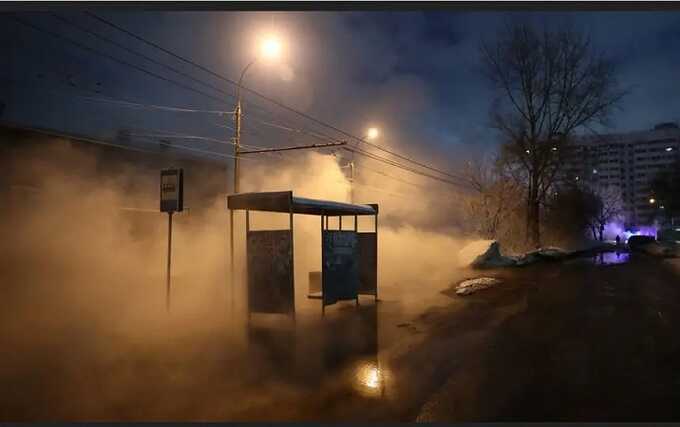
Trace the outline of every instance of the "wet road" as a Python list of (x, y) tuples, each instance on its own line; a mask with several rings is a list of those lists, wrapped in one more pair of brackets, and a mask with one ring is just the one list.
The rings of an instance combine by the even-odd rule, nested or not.
[[(0, 379), (5, 391), (0, 406), (0, 420), (119, 420), (396, 421), (580, 421), (585, 420), (662, 421), (679, 419), (674, 404), (680, 396), (680, 341), (673, 329), (680, 320), (680, 294), (677, 277), (663, 260), (633, 256), (629, 262), (611, 265), (623, 259), (609, 257), (597, 263), (577, 261), (482, 273), (505, 279), (501, 286), (458, 298), (452, 288), (441, 292), (412, 287), (383, 288), (381, 303), (362, 298), (360, 307), (345, 302), (328, 309), (323, 319), (316, 310), (291, 325), (274, 318), (269, 324), (253, 322), (246, 349), (237, 348), (220, 325), (177, 333), (186, 318), (173, 319), (173, 323), (139, 324), (139, 330), (115, 333), (108, 318), (97, 324), (74, 321), (45, 332), (42, 324), (3, 323), (25, 333), (7, 333)], [(462, 271), (455, 281), (481, 273)]]
[(617, 265), (595, 266), (577, 262), (522, 271), (508, 278), (509, 287), (521, 287), (514, 296), (487, 295), (490, 306), (489, 315), (500, 308), (499, 303), (516, 299), (518, 311), (502, 322), (476, 345), (478, 352), (466, 361), (473, 371), (462, 368), (453, 370), (445, 384), (427, 400), (416, 419), (423, 421), (452, 421), (475, 420), (498, 421), (678, 421), (680, 413), (676, 403), (680, 397), (680, 340), (674, 327), (680, 322), (680, 282), (663, 260), (633, 256), (630, 262)]
[[(612, 253), (593, 260), (581, 260), (484, 273), (505, 279), (504, 285), (463, 298), (455, 296), (453, 288), (444, 292), (448, 297), (415, 318), (381, 327), (398, 331), (399, 340), (393, 337), (382, 340), (378, 358), (370, 362), (367, 376), (349, 362), (345, 371), (328, 366), (327, 375), (334, 380), (322, 384), (311, 393), (280, 401), (268, 412), (262, 407), (237, 414), (236, 419), (354, 421), (507, 421), (583, 421), (587, 420), (652, 421), (676, 420), (680, 415), (673, 406), (680, 394), (680, 339), (674, 336), (673, 325), (680, 320), (680, 293), (677, 277), (662, 260), (639, 256), (616, 255)], [(396, 322), (396, 317), (384, 313), (384, 323)]]

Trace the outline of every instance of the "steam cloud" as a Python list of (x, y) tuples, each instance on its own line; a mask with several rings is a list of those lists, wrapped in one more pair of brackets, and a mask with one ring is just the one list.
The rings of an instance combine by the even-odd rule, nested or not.
[[(223, 186), (224, 174), (185, 168), (185, 176), (201, 175), (199, 187), (184, 185), (189, 213), (176, 215), (173, 236), (173, 286), (171, 314), (165, 312), (165, 273), (167, 218), (158, 211), (158, 169), (117, 162), (63, 141), (40, 142), (10, 152), (9, 214), (2, 219), (3, 244), (0, 253), (4, 260), (2, 297), (3, 303), (0, 338), (5, 360), (0, 369), (1, 382), (18, 392), (6, 395), (0, 411), (8, 419), (118, 419), (128, 417), (140, 419), (215, 418), (228, 417), (230, 408), (225, 399), (215, 402), (214, 394), (233, 395), (258, 369), (235, 355), (242, 350), (243, 285), (235, 287), (237, 319), (229, 314), (227, 215), (223, 195), (218, 197), (208, 190)], [(454, 280), (459, 270), (456, 253), (469, 239), (456, 237), (458, 207), (442, 198), (442, 189), (408, 191), (396, 180), (369, 173), (357, 176), (354, 197), (356, 202), (381, 204), (379, 239), (379, 286), (385, 299), (439, 290)], [(297, 196), (349, 201), (350, 184), (336, 156), (316, 153), (307, 153), (273, 162), (249, 162), (243, 172), (244, 191), (293, 190)], [(319, 217), (295, 216), (296, 304), (301, 327), (313, 327), (319, 316), (319, 302), (306, 299), (308, 272), (320, 270)], [(251, 216), (253, 229), (288, 228), (287, 215), (255, 213)], [(238, 261), (243, 263), (244, 227), (242, 215), (236, 215)], [(152, 397), (156, 393), (172, 394), (191, 391), (185, 401)], [(373, 229), (372, 218), (360, 218), (359, 229)], [(280, 397), (293, 392), (287, 386), (273, 391), (272, 386), (268, 390)], [(216, 375), (233, 372), (231, 381), (213, 382)], [(409, 300), (400, 301), (408, 308)]]

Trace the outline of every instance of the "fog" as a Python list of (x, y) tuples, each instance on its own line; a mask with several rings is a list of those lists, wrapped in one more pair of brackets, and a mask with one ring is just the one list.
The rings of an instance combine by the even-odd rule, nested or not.
[[(245, 332), (245, 287), (241, 279), (232, 290), (228, 268), (228, 219), (224, 199), (207, 190), (223, 186), (224, 172), (207, 172), (185, 165), (185, 212), (174, 216), (171, 311), (165, 309), (165, 267), (167, 244), (167, 215), (158, 212), (158, 170), (132, 161), (123, 163), (64, 141), (41, 141), (8, 151), (9, 172), (8, 215), (3, 215), (1, 255), (7, 264), (3, 272), (2, 346), (5, 354), (0, 376), (6, 386), (20, 391), (6, 400), (3, 410), (10, 419), (170, 419), (174, 417), (208, 419), (229, 417), (229, 405), (223, 401), (211, 407), (203, 394), (231, 396), (231, 406), (244, 410), (250, 400), (243, 384), (267, 371), (265, 356), (245, 356), (245, 350), (259, 352), (247, 343)], [(404, 313), (413, 314), (423, 307), (424, 297), (448, 286), (460, 272), (456, 252), (472, 238), (456, 232), (460, 219), (451, 195), (434, 186), (432, 192), (406, 190), (397, 181), (357, 174), (354, 197), (356, 203), (380, 203), (378, 280), (381, 299), (400, 305)], [(336, 155), (310, 152), (263, 161), (243, 161), (243, 191), (293, 190), (297, 196), (349, 202), (350, 184)], [(320, 217), (295, 215), (295, 269), (297, 329), (313, 331), (320, 323), (320, 301), (307, 299), (308, 272), (320, 270)], [(250, 216), (252, 229), (287, 229), (287, 214), (255, 213)], [(236, 214), (236, 260), (241, 274), (244, 262), (244, 214)], [(260, 388), (257, 399), (280, 398), (295, 391), (293, 386), (270, 383), (265, 398)], [(311, 333), (298, 353), (298, 363), (316, 363), (316, 357), (303, 349), (319, 341)], [(190, 392), (189, 400), (164, 402), (153, 394)], [(373, 218), (359, 218), (359, 230), (373, 230)], [(349, 302), (327, 308), (337, 313)], [(353, 227), (352, 218), (345, 218), (345, 228)], [(244, 399), (234, 398), (237, 389)], [(331, 218), (331, 229), (338, 226)]]

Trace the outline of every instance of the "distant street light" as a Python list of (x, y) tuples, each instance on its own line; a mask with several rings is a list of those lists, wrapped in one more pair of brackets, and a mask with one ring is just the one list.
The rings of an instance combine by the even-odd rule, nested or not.
[(650, 198), (649, 201), (650, 204), (654, 204), (656, 203), (656, 199), (654, 198)]

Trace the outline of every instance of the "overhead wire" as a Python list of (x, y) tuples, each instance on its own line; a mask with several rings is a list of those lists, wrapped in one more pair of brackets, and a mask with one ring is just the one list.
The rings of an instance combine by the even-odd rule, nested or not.
[(67, 24), (100, 40), (102, 40), (136, 56), (146, 60), (167, 70), (169, 70), (181, 76), (218, 92), (224, 95), (235, 99), (235, 96), (214, 85), (205, 82), (191, 75), (166, 64), (140, 52), (134, 50), (118, 42), (100, 34), (73, 21), (63, 17), (51, 11), (50, 15), (56, 19)]
[(175, 85), (189, 91), (197, 93), (221, 103), (226, 104), (224, 100), (202, 91), (158, 74), (116, 57), (97, 50), (79, 42), (62, 35), (35, 25), (11, 14), (5, 16), (14, 21), (20, 24), (42, 33), (47, 34), (57, 39), (65, 41), (84, 50), (96, 55), (103, 57), (120, 64), (134, 69), (140, 72)]
[[(418, 166), (451, 178), (458, 179), (462, 178), (456, 175), (433, 167), (382, 147), (379, 145), (371, 143), (362, 138), (360, 138), (332, 125), (291, 107), (250, 88), (240, 85), (243, 91), (250, 93), (279, 107), (294, 113), (311, 121), (340, 133), (356, 141), (367, 145), (396, 157), (414, 164)], [(92, 12), (84, 11), (85, 14), (146, 44), (158, 49), (171, 56), (183, 62), (191, 65), (213, 76), (231, 84), (239, 86), (238, 83), (204, 66), (164, 48), (158, 44), (134, 33)]]
[[(87, 51), (107, 58), (152, 76), (174, 84), (185, 89), (199, 93), (223, 103), (224, 101), (191, 87), (159, 75), (125, 61), (101, 52), (56, 33), (44, 29), (13, 16), (16, 22), (70, 43)], [(424, 168), (458, 179), (461, 178), (452, 174), (444, 173), (439, 170), (417, 162), (404, 156), (398, 155), (373, 144), (367, 142), (343, 131), (285, 105), (244, 87), (244, 89), (257, 95), (283, 108), (296, 113), (308, 119), (349, 136), (360, 141), (376, 147), (388, 153), (407, 160)], [(390, 159), (353, 147), (355, 148), (343, 147), (343, 149), (365, 156), (374, 160), (383, 162), (402, 169), (424, 176), (454, 185), (461, 185), (452, 181), (435, 176), (404, 165)], [(151, 42), (146, 42), (177, 58), (186, 61), (199, 68), (233, 84), (234, 82), (204, 67), (183, 58)], [(338, 139), (308, 131), (303, 131), (272, 123), (267, 123), (283, 129), (294, 132), (304, 133), (317, 138), (338, 141)], [(126, 31), (125, 32), (141, 40), (145, 40)], [(99, 21), (103, 20), (94, 14)]]
[[(234, 113), (234, 111), (216, 110), (208, 110), (196, 108), (185, 107), (169, 106), (154, 104), (146, 104), (108, 96), (95, 91), (91, 89), (73, 86), (84, 92), (94, 93), (101, 96), (83, 95), (69, 90), (62, 90), (54, 87), (47, 89), (41, 88), (39, 92), (59, 95), (66, 94), (72, 97), (83, 99), (92, 102), (97, 102), (114, 105), (119, 105), (134, 108), (145, 108), (155, 110), (161, 110), (175, 112), (200, 113), (223, 115), (229, 115)], [(28, 85), (20, 81), (9, 79), (3, 79), (2, 81), (11, 83), (15, 87), (24, 87), (28, 89), (37, 89), (35, 85)], [(225, 126), (230, 129), (234, 129)]]

